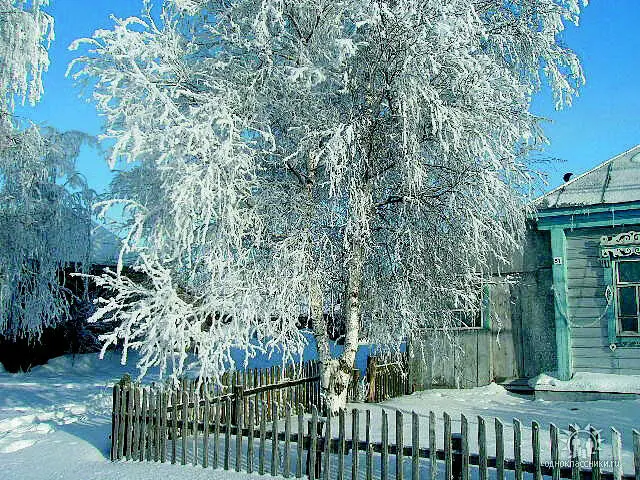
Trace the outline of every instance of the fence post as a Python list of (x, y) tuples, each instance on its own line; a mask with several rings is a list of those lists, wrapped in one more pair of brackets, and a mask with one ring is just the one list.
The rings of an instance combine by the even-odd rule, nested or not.
[(325, 422), (326, 424), (324, 436), (324, 461), (322, 475), (323, 473), (323, 480), (330, 480), (331, 451), (331, 439), (332, 435), (331, 426), (331, 416), (327, 414)]
[(340, 408), (339, 413), (339, 433), (338, 456), (338, 473), (337, 480), (343, 480), (344, 476), (344, 467), (345, 445), (345, 410)]
[(271, 475), (274, 476), (278, 475), (279, 442), (278, 441), (278, 404), (275, 397), (275, 391), (274, 395), (272, 407), (272, 431), (271, 462)]
[(468, 421), (465, 415), (461, 413), (461, 465), (460, 480), (469, 480), (469, 442), (468, 425)]
[(486, 437), (486, 427), (484, 418), (478, 415), (478, 434), (479, 456), (479, 476), (480, 480), (487, 480), (488, 478), (487, 446)]
[(358, 475), (359, 460), (358, 456), (359, 452), (359, 410), (355, 408), (352, 411), (352, 479), (357, 479)]
[(133, 384), (129, 384), (128, 388), (127, 397), (126, 427), (126, 459), (131, 461), (133, 450), (132, 446), (133, 442), (133, 423), (134, 417), (133, 413), (134, 405), (134, 391), (135, 387)]
[(403, 480), (403, 472), (404, 474), (403, 465), (404, 454), (403, 435), (403, 414), (400, 410), (396, 410), (396, 475), (396, 480)]
[(414, 410), (412, 413), (412, 474), (411, 476), (412, 480), (419, 480), (419, 464), (420, 460), (419, 453), (419, 417)]
[(285, 403), (285, 433), (284, 455), (283, 478), (289, 478), (290, 474), (290, 451), (291, 419), (291, 407), (289, 403)]
[(224, 461), (223, 468), (228, 471), (230, 467), (230, 456), (231, 440), (232, 418), (232, 403), (230, 397), (225, 404), (225, 427), (224, 450)]
[(181, 442), (182, 446), (181, 459), (181, 464), (186, 466), (187, 458), (187, 446), (188, 424), (188, 409), (189, 397), (187, 389), (183, 388), (182, 393), (182, 408), (181, 425), (182, 425), (181, 432)]
[(177, 445), (177, 408), (177, 394), (175, 390), (171, 396), (172, 411), (171, 420), (171, 435), (172, 439), (171, 452), (171, 463), (174, 464), (176, 463)]
[(260, 475), (264, 475), (265, 454), (266, 432), (266, 418), (268, 406), (265, 402), (261, 402), (260, 415), (260, 433), (258, 461), (258, 472)]
[(453, 476), (453, 453), (452, 451), (453, 447), (451, 425), (451, 420), (450, 416), (447, 412), (443, 412), (444, 436), (445, 464), (445, 480), (452, 480)]
[(552, 480), (560, 480), (559, 448), (558, 441), (558, 429), (555, 424), (551, 423), (550, 426), (550, 435), (551, 451), (552, 473)]
[(640, 433), (637, 429), (632, 429), (633, 440), (634, 460), (634, 465), (635, 479), (640, 480)]
[(253, 400), (249, 401), (248, 424), (248, 434), (247, 457), (247, 473), (253, 473), (254, 448), (255, 420), (255, 405)]
[(540, 450), (539, 430), (539, 426), (538, 422), (534, 421), (532, 423), (532, 437), (534, 472), (534, 480), (542, 480)]
[(611, 427), (612, 441), (612, 449), (613, 471), (614, 480), (622, 480), (622, 467), (621, 444), (621, 436), (619, 432), (613, 427)]
[(437, 454), (436, 431), (436, 417), (434, 412), (430, 410), (429, 419), (429, 449), (430, 471), (430, 480), (436, 480), (438, 472), (437, 461)]
[(503, 429), (503, 425), (501, 421), (497, 418), (495, 418), (495, 428), (496, 450), (496, 476), (497, 480), (504, 480), (504, 446)]
[(319, 464), (317, 456), (319, 452), (317, 448), (318, 432), (318, 414), (316, 406), (312, 405), (312, 418), (309, 424), (310, 442), (309, 444), (307, 472), (310, 480), (315, 480), (319, 478), (318, 471)]
[(302, 458), (303, 454), (304, 432), (303, 430), (304, 426), (304, 408), (299, 402), (297, 407), (298, 413), (297, 443), (296, 448), (297, 446), (296, 472), (296, 478), (302, 478)]
[(205, 393), (204, 397), (203, 412), (203, 453), (202, 464), (203, 468), (208, 468), (209, 446), (209, 441), (210, 419), (210, 403), (208, 395)]
[(523, 476), (522, 464), (521, 447), (521, 422), (516, 418), (513, 419), (514, 441), (514, 458), (515, 476), (515, 480), (522, 480)]
[(244, 386), (236, 383), (234, 386), (235, 408), (236, 438), (236, 452), (235, 469), (238, 473), (241, 469), (242, 455), (242, 446), (243, 434), (242, 430), (243, 426), (244, 402)]
[(120, 404), (120, 386), (117, 382), (113, 388), (112, 418), (111, 448), (111, 460), (114, 461), (118, 458), (117, 454), (118, 448), (118, 435), (120, 418), (119, 414)]
[[(592, 467), (592, 480), (601, 480), (600, 465), (600, 443), (599, 432), (593, 427), (590, 428), (592, 447), (591, 457)], [(636, 478), (638, 477), (638, 473), (636, 473)]]
[(371, 441), (371, 412), (368, 408), (366, 411), (366, 443), (367, 447), (366, 466), (366, 480), (372, 480), (373, 466), (373, 453)]
[(382, 442), (381, 465), (381, 480), (387, 480), (388, 476), (388, 420), (386, 411), (383, 408), (382, 413)]

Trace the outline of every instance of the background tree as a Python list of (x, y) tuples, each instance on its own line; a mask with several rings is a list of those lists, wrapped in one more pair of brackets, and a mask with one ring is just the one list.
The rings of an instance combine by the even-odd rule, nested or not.
[[(140, 348), (142, 373), (154, 363), (179, 375), (192, 346), (203, 377), (215, 377), (224, 369), (232, 348), (280, 350), (288, 362), (305, 343), (296, 326), (301, 309), (311, 319), (322, 367), (322, 388), (333, 410), (343, 406), (358, 344), (364, 341), (395, 350), (416, 327), (433, 326), (445, 329), (455, 321), (452, 309), (475, 310), (481, 280), (517, 248), (524, 232), (529, 196), (537, 177), (525, 161), (527, 153), (545, 140), (538, 119), (529, 110), (532, 96), (547, 80), (559, 106), (569, 103), (583, 78), (577, 57), (559, 42), (565, 21), (578, 23), (578, 0), (480, 0), (330, 1), (242, 0), (234, 2), (169, 0), (155, 17), (147, 3), (142, 17), (117, 20), (112, 30), (100, 30), (86, 42), (86, 54), (78, 58), (74, 75), (85, 81), (106, 121), (104, 137), (113, 142), (109, 161), (134, 161), (135, 168), (120, 180), (120, 196), (103, 207), (122, 200), (130, 213), (129, 234), (124, 250), (140, 253), (137, 269), (151, 279), (143, 284), (112, 271), (97, 280), (114, 292), (93, 318), (111, 318), (121, 325), (105, 338), (107, 346), (124, 338), (125, 349)], [(333, 314), (337, 302), (346, 326), (343, 352), (337, 359), (330, 356), (325, 312)]]
[(49, 1), (0, 0), (0, 335), (13, 340), (19, 337), (39, 338), (44, 328), (70, 320), (70, 304), (79, 292), (73, 292), (66, 283), (65, 269), (76, 268), (86, 271), (89, 265), (89, 242), (92, 195), (83, 179), (75, 173), (75, 161), (81, 144), (88, 137), (78, 132), (60, 133), (50, 128), (41, 128), (24, 119), (14, 117), (15, 104), (35, 104), (43, 94), (42, 76), (49, 66), (48, 48), (53, 36), (53, 18), (41, 9)]

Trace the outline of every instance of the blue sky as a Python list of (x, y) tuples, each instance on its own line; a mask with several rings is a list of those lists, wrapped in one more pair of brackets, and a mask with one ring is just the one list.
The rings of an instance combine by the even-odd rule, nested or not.
[[(549, 189), (561, 183), (564, 172), (581, 173), (609, 158), (640, 143), (640, 40), (638, 29), (640, 22), (640, 0), (599, 1), (595, 0), (584, 10), (580, 27), (569, 26), (563, 35), (565, 43), (579, 53), (588, 80), (571, 108), (558, 112), (553, 109), (553, 101), (548, 93), (539, 95), (534, 100), (532, 111), (551, 120), (544, 128), (551, 143), (543, 152), (544, 156), (562, 159), (545, 167), (549, 174)], [(52, 0), (49, 10), (56, 19), (56, 39), (50, 50), (51, 67), (45, 77), (45, 95), (38, 107), (21, 109), (24, 115), (62, 130), (76, 129), (95, 135), (100, 133), (100, 120), (92, 104), (85, 101), (71, 79), (64, 77), (67, 65), (76, 53), (68, 51), (67, 47), (75, 38), (90, 36), (97, 28), (109, 28), (112, 24), (109, 14), (125, 17), (139, 13), (141, 0)], [(78, 168), (87, 178), (91, 187), (100, 192), (106, 190), (110, 177), (110, 172), (103, 158), (94, 150), (88, 147), (82, 150)]]

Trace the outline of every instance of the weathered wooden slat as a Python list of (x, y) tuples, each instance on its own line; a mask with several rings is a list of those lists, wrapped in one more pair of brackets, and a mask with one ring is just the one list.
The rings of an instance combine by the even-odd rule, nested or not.
[(331, 469), (331, 450), (332, 428), (331, 416), (327, 415), (326, 419), (324, 453), (323, 461), (322, 476), (323, 480), (332, 480), (330, 473)]
[(272, 428), (271, 451), (271, 475), (275, 476), (279, 474), (278, 468), (279, 458), (278, 426), (278, 403), (274, 402), (272, 405)]
[(218, 398), (215, 405), (214, 435), (213, 444), (213, 468), (219, 468), (219, 454), (220, 438), (221, 420), (221, 416), (222, 404)]
[[(189, 396), (187, 388), (183, 388), (181, 394), (182, 392), (182, 412), (181, 419), (182, 423), (181, 432), (181, 444), (182, 448), (181, 457), (181, 464), (186, 466), (187, 460), (187, 453), (188, 427), (188, 412)], [(187, 386), (183, 382), (183, 387)]]
[(366, 464), (366, 475), (365, 473), (366, 480), (372, 480), (373, 472), (373, 452), (371, 440), (371, 412), (368, 408), (366, 411), (366, 447), (367, 451)]
[(560, 480), (559, 449), (558, 441), (559, 435), (558, 429), (555, 424), (551, 423), (550, 426), (550, 443), (551, 451), (552, 473), (552, 480)]
[(147, 455), (147, 448), (148, 438), (147, 434), (148, 416), (148, 393), (147, 389), (142, 389), (142, 416), (140, 438), (140, 459), (141, 461), (149, 459)]
[(403, 465), (404, 461), (404, 457), (403, 453), (404, 451), (403, 426), (403, 414), (400, 410), (396, 410), (396, 480), (403, 480), (404, 470)]
[(592, 472), (592, 480), (601, 480), (600, 461), (600, 442), (599, 431), (594, 428), (595, 427), (590, 427), (591, 438), (592, 446), (591, 456)]
[(344, 460), (346, 447), (345, 434), (345, 413), (344, 409), (340, 409), (339, 414), (339, 422), (338, 455), (338, 465), (337, 480), (344, 480)]
[(316, 467), (317, 463), (318, 429), (318, 414), (316, 405), (312, 405), (312, 416), (310, 426), (310, 430), (309, 459), (308, 463), (309, 467), (308, 475), (310, 480), (316, 480), (317, 469)]
[(284, 417), (285, 431), (284, 453), (283, 460), (284, 463), (283, 468), (283, 478), (289, 478), (290, 474), (290, 456), (291, 416), (291, 407), (289, 403), (286, 403), (285, 408), (285, 419)]
[(580, 476), (580, 472), (579, 459), (578, 449), (576, 448), (575, 441), (573, 441), (573, 437), (576, 433), (576, 429), (574, 425), (569, 425), (569, 430), (571, 439), (569, 443), (570, 450), (571, 468), (571, 480), (579, 480)]
[(120, 414), (120, 419), (118, 433), (118, 453), (117, 458), (121, 460), (124, 456), (124, 450), (126, 422), (126, 410), (128, 399), (128, 391), (124, 385), (121, 389)]
[(114, 461), (118, 459), (118, 448), (119, 450), (118, 436), (120, 421), (121, 386), (117, 383), (113, 386), (112, 419), (111, 446), (111, 460)]
[(514, 460), (515, 476), (515, 480), (522, 480), (523, 476), (522, 461), (522, 447), (521, 426), (521, 422), (516, 418), (513, 419), (514, 443)]
[(231, 441), (232, 419), (232, 406), (231, 399), (228, 399), (224, 405), (225, 415), (225, 425), (224, 448), (224, 452), (223, 467), (226, 471), (230, 469), (230, 457)]
[[(247, 441), (247, 471), (249, 474), (253, 473), (254, 453), (254, 446), (255, 424), (255, 402), (252, 400), (249, 401), (248, 424), (248, 433), (249, 435)], [(255, 379), (255, 375), (253, 378)]]
[(382, 429), (381, 436), (382, 441), (381, 464), (381, 480), (388, 480), (388, 420), (386, 411), (383, 408), (382, 413)]
[(193, 405), (192, 412), (192, 418), (193, 420), (192, 429), (193, 443), (192, 441), (193, 449), (192, 462), (194, 466), (198, 465), (198, 461), (199, 457), (198, 453), (199, 439), (198, 440), (199, 432), (200, 413), (199, 402), (199, 398), (197, 392), (193, 391), (192, 396)]
[(266, 403), (262, 403), (260, 411), (260, 436), (259, 445), (258, 472), (260, 475), (264, 475), (265, 461), (265, 455), (266, 433), (266, 428), (267, 412), (268, 406)]
[(486, 424), (484, 418), (478, 415), (478, 435), (479, 457), (479, 476), (480, 480), (488, 480), (488, 464), (487, 453), (486, 430)]
[(461, 457), (462, 455), (461, 464), (461, 480), (469, 480), (470, 476), (469, 475), (469, 436), (468, 421), (465, 415), (461, 413)]
[(453, 466), (452, 462), (453, 458), (452, 445), (452, 441), (451, 420), (450, 416), (447, 412), (443, 412), (444, 439), (443, 437), (445, 460), (445, 480), (453, 480)]
[(412, 474), (411, 476), (412, 480), (419, 480), (419, 467), (420, 463), (419, 450), (419, 418), (416, 412), (413, 410), (412, 415)]
[(156, 397), (155, 393), (154, 386), (152, 386), (149, 391), (149, 406), (148, 415), (149, 419), (147, 429), (148, 434), (147, 447), (147, 459), (150, 460), (157, 461), (156, 450), (156, 428), (155, 424), (156, 414)]
[(205, 396), (205, 401), (202, 406), (203, 424), (203, 451), (202, 464), (203, 468), (207, 468), (209, 461), (209, 445), (210, 423), (210, 404), (207, 393)]
[(632, 429), (633, 440), (634, 462), (634, 466), (635, 480), (640, 480), (640, 433), (637, 429)]
[(243, 441), (242, 430), (244, 422), (244, 396), (243, 391), (244, 389), (242, 385), (236, 385), (234, 392), (235, 396), (235, 410), (236, 415), (235, 422), (237, 428), (235, 438), (236, 455), (235, 456), (235, 468), (236, 472), (241, 471), (242, 463), (242, 447)]
[(352, 470), (351, 474), (352, 476), (352, 480), (357, 480), (358, 476), (359, 464), (359, 453), (358, 449), (359, 445), (359, 410), (355, 408), (352, 411)]
[(430, 410), (429, 419), (429, 449), (430, 471), (430, 480), (436, 480), (438, 471), (436, 454), (437, 450), (436, 437), (436, 417), (434, 412)]
[(296, 469), (296, 478), (302, 478), (302, 464), (303, 450), (304, 428), (304, 410), (302, 405), (298, 403), (297, 410), (298, 414), (297, 437), (297, 443), (296, 448), (297, 452)]
[(133, 458), (132, 454), (133, 450), (133, 433), (134, 411), (134, 391), (135, 387), (133, 385), (129, 385), (127, 392), (127, 401), (126, 424), (126, 451), (125, 455), (127, 460), (131, 460)]
[(534, 480), (542, 480), (541, 465), (540, 450), (540, 446), (539, 429), (540, 431), (539, 423), (533, 420), (532, 425), (532, 443), (533, 453), (534, 475)]
[(178, 413), (177, 404), (177, 392), (173, 391), (171, 397), (171, 403), (172, 407), (171, 414), (171, 463), (176, 464), (177, 446), (177, 438), (178, 434), (177, 423), (177, 417)]
[(169, 426), (168, 425), (168, 414), (169, 392), (165, 390), (162, 396), (161, 426), (161, 462), (166, 462), (167, 456), (167, 447)]
[(504, 430), (503, 423), (497, 418), (495, 418), (495, 428), (496, 450), (496, 480), (504, 480), (504, 459), (505, 461), (504, 452)]
[(611, 427), (612, 451), (613, 468), (613, 472), (614, 480), (621, 480), (623, 471), (622, 470), (622, 463), (621, 444), (622, 446), (621, 436), (619, 431), (613, 427)]
[(140, 460), (140, 433), (141, 411), (141, 407), (140, 400), (141, 402), (140, 387), (136, 386), (133, 391), (134, 400), (134, 404), (133, 408), (134, 412), (133, 433), (133, 458), (136, 460)]

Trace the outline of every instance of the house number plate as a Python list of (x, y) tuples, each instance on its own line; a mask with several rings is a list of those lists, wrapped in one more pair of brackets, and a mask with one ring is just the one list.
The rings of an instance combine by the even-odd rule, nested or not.
[(554, 257), (553, 260), (553, 264), (556, 265), (561, 265), (563, 264), (563, 260), (562, 257)]

